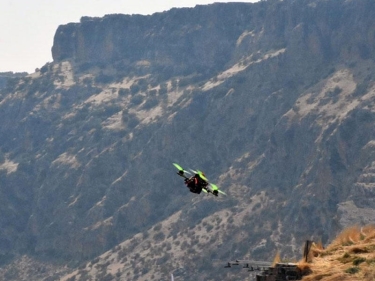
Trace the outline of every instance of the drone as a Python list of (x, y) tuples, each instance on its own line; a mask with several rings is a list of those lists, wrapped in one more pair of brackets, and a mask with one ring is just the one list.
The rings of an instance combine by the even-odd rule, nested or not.
[[(175, 163), (172, 164), (178, 169), (178, 170), (177, 174), (182, 177), (184, 178), (184, 182), (189, 189), (192, 193), (200, 194), (202, 191), (208, 194), (214, 194), (212, 195), (217, 196), (220, 194), (226, 195), (226, 193), (220, 190), (216, 184), (210, 183), (203, 172), (199, 170), (194, 170), (190, 169), (190, 171), (184, 170), (179, 164)], [(185, 175), (187, 174), (191, 175), (189, 176)]]

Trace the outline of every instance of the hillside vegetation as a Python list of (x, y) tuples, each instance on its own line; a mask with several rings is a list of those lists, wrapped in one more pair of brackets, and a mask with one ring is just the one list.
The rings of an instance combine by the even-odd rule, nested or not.
[(312, 246), (309, 258), (309, 263), (302, 262), (298, 264), (303, 270), (313, 272), (302, 279), (304, 281), (315, 281), (319, 280), (326, 281), (366, 281), (375, 280), (375, 225), (369, 225), (363, 227), (353, 226), (344, 230), (335, 238), (333, 242), (324, 249), (318, 245)]

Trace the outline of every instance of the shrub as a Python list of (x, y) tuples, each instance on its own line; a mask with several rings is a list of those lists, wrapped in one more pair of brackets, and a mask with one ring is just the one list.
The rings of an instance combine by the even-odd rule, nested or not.
[(357, 266), (362, 263), (366, 261), (366, 259), (362, 257), (356, 257), (353, 261), (353, 265)]
[(103, 276), (101, 280), (104, 281), (109, 281), (114, 280), (114, 276), (110, 273), (106, 274), (104, 277)]
[(356, 246), (354, 246), (350, 249), (348, 250), (352, 253), (367, 253), (369, 252), (368, 248), (360, 245)]
[(347, 269), (346, 268), (345, 273), (351, 274), (355, 274), (358, 273), (360, 269), (357, 267), (351, 267)]
[(139, 94), (137, 95), (132, 96), (131, 101), (130, 99), (130, 104), (137, 106), (138, 105), (142, 103), (144, 98), (143, 97), (143, 96)]
[(143, 109), (147, 110), (150, 109), (158, 104), (158, 102), (157, 98), (153, 97), (150, 97), (150, 99), (149, 97), (143, 105), (142, 108)]
[(153, 90), (148, 91), (148, 96), (150, 96), (155, 97), (157, 94), (157, 90), (153, 89)]
[(207, 224), (206, 228), (206, 232), (210, 232), (213, 228), (213, 225)]
[(129, 116), (129, 118), (130, 118), (127, 124), (128, 128), (132, 129), (136, 127), (138, 125), (139, 121), (137, 117), (133, 115)]
[(100, 74), (95, 78), (95, 82), (101, 84), (106, 84), (110, 83), (114, 80), (114, 76), (112, 76), (104, 74)]
[(257, 203), (253, 206), (252, 211), (255, 211), (261, 208), (261, 203), (259, 202)]
[(341, 263), (345, 263), (344, 264), (352, 261), (353, 259), (353, 258), (349, 253), (345, 253), (342, 257), (338, 259)]
[(160, 95), (164, 95), (168, 92), (167, 85), (164, 83), (160, 85), (159, 94)]
[(133, 84), (130, 88), (131, 93), (134, 94), (138, 93), (140, 90), (140, 86), (137, 84)]
[(158, 223), (160, 224), (155, 225), (153, 229), (155, 231), (160, 231), (162, 227), (162, 224)]
[(127, 95), (131, 93), (130, 92), (129, 88), (121, 88), (118, 93), (120, 97), (121, 95), (122, 97)]
[(165, 239), (165, 234), (162, 232), (160, 232), (156, 234), (153, 236), (153, 239), (157, 241), (161, 241)]

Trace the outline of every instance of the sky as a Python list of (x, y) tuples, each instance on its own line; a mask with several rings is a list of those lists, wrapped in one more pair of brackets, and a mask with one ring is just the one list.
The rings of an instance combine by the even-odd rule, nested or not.
[(0, 72), (5, 72), (9, 71), (34, 73), (36, 68), (40, 68), (47, 63), (52, 61), (51, 49), (53, 42), (53, 38), (58, 26), (72, 22), (79, 22), (82, 16), (90, 16), (101, 17), (107, 14), (141, 14), (146, 15), (169, 10), (174, 7), (192, 7), (199, 5), (211, 4), (215, 2), (255, 2), (258, 0), (239, 0), (235, 1), (227, 0), (130, 0), (2, 0), (0, 11)]

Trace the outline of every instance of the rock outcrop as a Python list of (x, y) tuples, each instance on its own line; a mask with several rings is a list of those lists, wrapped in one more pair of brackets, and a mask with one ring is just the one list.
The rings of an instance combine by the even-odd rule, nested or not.
[(223, 4), (217, 3), (209, 6), (198, 6), (194, 8), (176, 9), (161, 13), (157, 13), (150, 16), (132, 15), (108, 15), (102, 18), (82, 17), (81, 22), (60, 26), (55, 35), (52, 53), (54, 61), (59, 61), (71, 59), (79, 63), (110, 63), (120, 67), (139, 62), (146, 61), (155, 67), (170, 67), (180, 74), (184, 72), (208, 72), (221, 67), (229, 61), (236, 47), (236, 41), (249, 24), (249, 17), (252, 13), (252, 5), (243, 3), (231, 4)]

